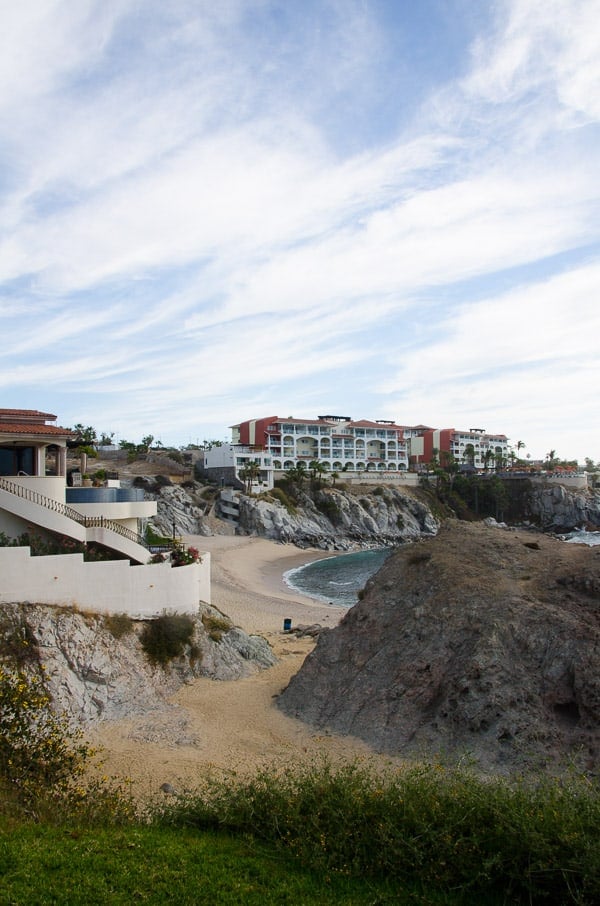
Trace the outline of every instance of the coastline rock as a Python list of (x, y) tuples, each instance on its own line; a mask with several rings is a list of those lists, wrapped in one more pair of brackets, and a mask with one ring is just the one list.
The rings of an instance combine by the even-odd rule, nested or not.
[(370, 546), (391, 544), (418, 539), (423, 534), (436, 534), (438, 523), (427, 506), (414, 496), (393, 488), (378, 487), (359, 495), (332, 488), (322, 489), (314, 494), (314, 499), (307, 494), (301, 492), (295, 510), (291, 512), (277, 500), (240, 496), (240, 531), (284, 543), (293, 543), (300, 547), (314, 547), (333, 550), (348, 550), (359, 545)]
[(150, 521), (157, 534), (170, 538), (174, 531), (177, 536), (188, 534), (202, 535), (207, 536), (213, 534), (206, 523), (205, 516), (207, 507), (205, 502), (191, 489), (178, 485), (167, 484), (161, 487), (158, 492), (148, 490), (154, 484), (148, 481), (148, 487), (144, 489), (148, 497), (157, 501), (157, 514)]
[[(4, 660), (11, 652), (27, 669), (43, 671), (48, 690), (56, 707), (79, 724), (91, 724), (104, 720), (115, 720), (173, 707), (168, 700), (180, 686), (196, 677), (209, 677), (216, 680), (237, 679), (273, 665), (276, 660), (267, 641), (260, 636), (251, 636), (234, 626), (215, 608), (202, 604), (194, 621), (193, 645), (164, 668), (150, 663), (141, 645), (140, 636), (146, 621), (132, 621), (125, 633), (116, 638), (109, 619), (101, 615), (32, 603), (16, 603), (3, 606), (0, 628), (0, 655)], [(218, 632), (210, 627), (219, 626)]]
[(579, 491), (573, 491), (559, 484), (550, 486), (536, 487), (531, 490), (529, 502), (531, 514), (543, 530), (558, 533), (565, 533), (581, 527), (597, 530), (600, 526), (600, 494), (599, 490)]
[(508, 771), (562, 764), (572, 757), (588, 770), (600, 768), (600, 547), (567, 544), (543, 535), (479, 524), (446, 523), (437, 537), (402, 549), (391, 555), (377, 575), (368, 581), (363, 599), (349, 611), (338, 627), (320, 635), (317, 645), (277, 701), (282, 710), (319, 728), (360, 737), (382, 752), (421, 757), (472, 758), (483, 770)]

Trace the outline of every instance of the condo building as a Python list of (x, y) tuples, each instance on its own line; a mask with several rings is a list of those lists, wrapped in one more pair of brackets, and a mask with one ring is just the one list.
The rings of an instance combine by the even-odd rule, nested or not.
[(403, 431), (408, 444), (411, 466), (417, 468), (437, 459), (443, 466), (445, 457), (452, 456), (454, 461), (460, 466), (466, 466), (479, 470), (496, 469), (506, 465), (509, 453), (507, 436), (503, 434), (489, 434), (479, 428), (471, 428), (467, 430), (445, 429), (437, 429), (421, 425), (412, 427), (404, 426)]
[(314, 419), (281, 418), (276, 416), (246, 421), (231, 427), (233, 445), (239, 444), (263, 450), (271, 457), (274, 470), (288, 470), (302, 463), (307, 466), (313, 461), (319, 462), (329, 471), (359, 471), (396, 472), (408, 469), (408, 452), (402, 428), (391, 421), (352, 420), (349, 416), (324, 415)]

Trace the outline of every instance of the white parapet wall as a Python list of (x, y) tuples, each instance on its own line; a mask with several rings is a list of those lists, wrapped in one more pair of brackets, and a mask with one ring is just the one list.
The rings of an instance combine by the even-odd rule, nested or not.
[(84, 562), (82, 553), (31, 557), (29, 547), (12, 548), (0, 548), (0, 603), (23, 602), (68, 606), (105, 613), (125, 613), (134, 618), (152, 618), (164, 612), (196, 614), (200, 602), (211, 603), (210, 575), (210, 553), (201, 551), (201, 562), (174, 568), (168, 563), (131, 566), (127, 560)]
[(572, 473), (548, 472), (547, 474), (532, 476), (532, 481), (537, 484), (548, 485), (562, 485), (566, 488), (577, 490), (586, 490), (590, 485), (589, 479), (587, 473)]

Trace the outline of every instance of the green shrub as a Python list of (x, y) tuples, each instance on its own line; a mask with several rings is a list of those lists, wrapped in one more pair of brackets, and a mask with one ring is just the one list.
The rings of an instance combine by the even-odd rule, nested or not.
[(191, 644), (194, 633), (194, 621), (188, 615), (170, 614), (163, 614), (145, 625), (140, 637), (141, 644), (150, 662), (164, 666), (170, 661), (183, 654), (186, 646)]
[(42, 790), (65, 789), (68, 783), (82, 774), (87, 760), (93, 752), (83, 741), (81, 733), (70, 728), (67, 720), (57, 716), (52, 712), (50, 699), (40, 676), (30, 676), (21, 670), (12, 669), (0, 664), (0, 776), (22, 801), (33, 800)]
[(269, 496), (282, 504), (291, 515), (295, 515), (297, 511), (284, 489), (280, 487), (275, 487), (269, 491)]
[(341, 521), (341, 509), (333, 497), (327, 495), (320, 498), (316, 503), (317, 509), (325, 515), (333, 525), (338, 525)]
[(107, 614), (104, 619), (104, 624), (108, 631), (112, 634), (114, 638), (119, 639), (128, 634), (132, 633), (134, 625), (132, 618), (126, 613)]
[(195, 796), (187, 795), (159, 815), (157, 820), (175, 825), (222, 829), (279, 843), (314, 870), (393, 879), (403, 886), (418, 882), (424, 890), (461, 892), (471, 902), (533, 903), (596, 903), (600, 895), (600, 796), (597, 786), (583, 778), (569, 777), (563, 781), (539, 778), (533, 783), (479, 777), (465, 769), (446, 770), (439, 764), (420, 765), (384, 774), (357, 763), (336, 768), (324, 762), (290, 771), (286, 767), (267, 769), (250, 778), (207, 778)]
[(202, 623), (207, 633), (212, 640), (216, 642), (220, 642), (224, 633), (226, 633), (232, 628), (233, 624), (226, 618), (206, 613), (201, 616)]
[(148, 523), (145, 530), (145, 541), (151, 546), (166, 546), (170, 547), (172, 544), (172, 539), (158, 534), (152, 524)]
[(18, 667), (22, 667), (39, 661), (39, 649), (37, 641), (29, 625), (22, 614), (5, 611), (0, 614), (0, 658)]

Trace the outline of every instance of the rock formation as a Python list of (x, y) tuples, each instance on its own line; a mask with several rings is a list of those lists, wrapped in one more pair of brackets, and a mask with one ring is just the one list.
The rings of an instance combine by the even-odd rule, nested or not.
[(589, 769), (600, 767), (600, 547), (567, 544), (539, 534), (479, 524), (445, 523), (438, 537), (399, 549), (367, 584), (363, 599), (350, 610), (337, 628), (320, 633), (317, 646), (277, 701), (286, 713), (333, 732), (358, 736), (382, 752), (426, 757), (473, 758), (482, 768), (503, 771), (554, 764), (573, 757)]
[(43, 671), (48, 690), (56, 706), (82, 725), (104, 720), (126, 718), (166, 708), (168, 699), (182, 684), (197, 676), (207, 676), (216, 680), (236, 679), (275, 664), (275, 658), (265, 638), (249, 635), (234, 626), (214, 608), (202, 605), (194, 626), (192, 645), (165, 667), (151, 665), (140, 643), (140, 636), (146, 621), (131, 621), (119, 624), (102, 615), (36, 604), (20, 603), (3, 606), (0, 618), (0, 654), (5, 661), (21, 663), (28, 669)]
[(134, 485), (142, 489), (149, 498), (157, 501), (157, 514), (151, 520), (152, 527), (157, 534), (170, 538), (174, 531), (177, 536), (186, 534), (207, 535), (212, 534), (205, 517), (210, 505), (200, 497), (198, 492), (200, 487), (193, 482), (186, 485), (171, 484), (169, 480), (160, 475), (155, 478), (141, 476), (135, 479)]
[(578, 528), (587, 528), (591, 530), (596, 530), (600, 528), (600, 494), (599, 490), (579, 491), (570, 490), (559, 484), (553, 484), (540, 487), (534, 487), (531, 491), (529, 497), (529, 506), (531, 515), (539, 524), (542, 529), (558, 533), (568, 532)]
[(273, 499), (241, 496), (240, 501), (240, 530), (276, 541), (296, 544), (300, 547), (319, 547), (323, 549), (347, 550), (358, 544), (379, 545), (417, 539), (424, 533), (433, 534), (437, 531), (438, 523), (427, 506), (411, 493), (393, 488), (377, 487), (359, 494), (331, 488), (318, 490), (312, 497), (305, 493), (299, 493), (297, 505), (292, 509)]

